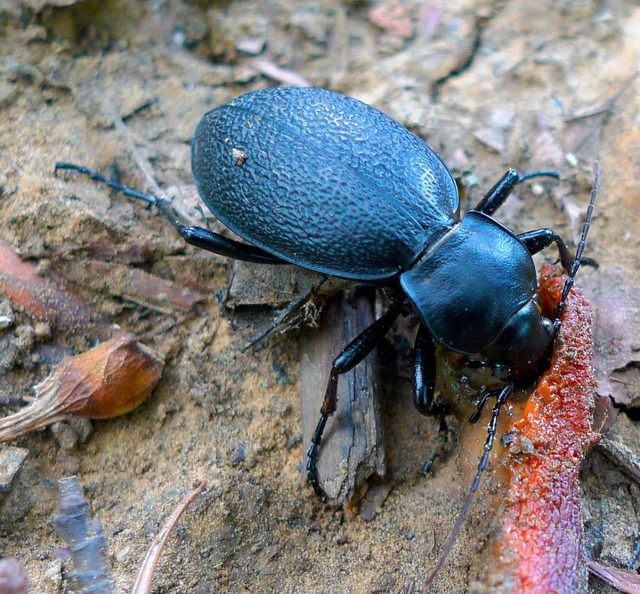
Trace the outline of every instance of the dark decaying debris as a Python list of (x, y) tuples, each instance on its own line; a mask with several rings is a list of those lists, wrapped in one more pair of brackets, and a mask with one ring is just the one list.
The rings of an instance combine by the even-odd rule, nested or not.
[[(77, 591), (81, 594), (116, 594), (115, 585), (110, 572), (107, 559), (107, 542), (100, 523), (92, 521), (88, 502), (83, 494), (82, 488), (75, 477), (67, 477), (60, 480), (59, 515), (53, 518), (54, 531), (67, 543), (73, 565), (72, 575)], [(200, 481), (191, 491), (184, 496), (167, 519), (151, 545), (140, 568), (131, 594), (146, 594), (150, 592), (156, 566), (167, 540), (183, 513), (207, 485), (207, 481)], [(0, 589), (1, 594), (13, 594), (13, 590), (7, 591)], [(14, 594), (26, 594), (26, 590), (16, 590)], [(0, 563), (0, 587), (2, 584), (2, 567)]]
[(88, 502), (84, 497), (82, 488), (75, 477), (66, 477), (59, 480), (60, 495), (59, 502), (59, 514), (53, 520), (54, 531), (67, 543), (73, 564), (72, 575), (76, 583), (80, 594), (115, 594), (116, 590), (107, 561), (107, 543), (100, 523), (92, 521)]

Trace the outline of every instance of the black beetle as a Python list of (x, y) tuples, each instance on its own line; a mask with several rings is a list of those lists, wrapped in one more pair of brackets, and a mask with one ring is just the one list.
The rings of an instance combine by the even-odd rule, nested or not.
[[(575, 276), (582, 250), (574, 261), (561, 237), (547, 227), (517, 235), (491, 217), (522, 179), (515, 170), (508, 170), (476, 207), (460, 217), (457, 185), (447, 167), (425, 142), (381, 112), (357, 100), (330, 91), (313, 88), (274, 88), (251, 92), (207, 113), (198, 125), (192, 144), (192, 171), (199, 193), (210, 210), (230, 229), (251, 244), (238, 242), (201, 228), (182, 225), (170, 208), (154, 197), (129, 189), (88, 169), (67, 163), (57, 163), (56, 169), (75, 169), (137, 198), (158, 204), (187, 242), (213, 252), (246, 261), (270, 264), (290, 263), (325, 274), (388, 288), (394, 297), (390, 309), (344, 349), (334, 361), (316, 430), (308, 454), (307, 477), (320, 495), (316, 469), (319, 446), (328, 417), (335, 411), (337, 378), (358, 364), (388, 331), (398, 316), (411, 308), (421, 320), (415, 341), (414, 400), (420, 413), (443, 415), (448, 411), (434, 403), (436, 365), (434, 340), (454, 352), (482, 357), (475, 365), (488, 366), (505, 387), (480, 397), (482, 405), (490, 394), (497, 396), (494, 416), (515, 387), (534, 382), (548, 363), (559, 317), (554, 321), (542, 317), (536, 300), (537, 280), (532, 256), (555, 241), (562, 265)], [(488, 439), (489, 447), (495, 433), (495, 420)]]

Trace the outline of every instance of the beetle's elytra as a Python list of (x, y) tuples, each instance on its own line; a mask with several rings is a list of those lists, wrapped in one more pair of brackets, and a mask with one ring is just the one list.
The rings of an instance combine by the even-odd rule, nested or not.
[[(451, 175), (435, 153), (419, 138), (382, 113), (354, 99), (319, 89), (286, 88), (262, 90), (242, 96), (206, 114), (197, 127), (192, 144), (192, 169), (200, 195), (218, 219), (250, 243), (291, 263), (324, 273), (362, 281), (384, 281), (410, 268), (427, 245), (431, 245), (454, 225), (451, 215), (458, 207), (457, 188)], [(240, 166), (235, 156), (238, 151), (246, 156)]]
[(335, 411), (337, 378), (360, 362), (408, 308), (416, 313), (420, 321), (415, 343), (414, 400), (420, 413), (444, 416), (448, 411), (434, 403), (436, 365), (434, 341), (455, 352), (477, 356), (475, 363), (489, 367), (505, 387), (495, 392), (498, 411), (515, 386), (535, 380), (548, 362), (558, 322), (542, 317), (537, 302), (537, 281), (532, 255), (555, 242), (563, 266), (575, 276), (586, 237), (587, 222), (576, 261), (558, 234), (547, 227), (517, 235), (492, 217), (521, 179), (515, 170), (508, 170), (476, 207), (460, 217), (457, 187), (449, 170), (425, 142), (381, 112), (357, 100), (331, 91), (312, 88), (278, 88), (253, 91), (207, 113), (198, 125), (192, 144), (192, 171), (199, 193), (213, 214), (248, 243), (234, 241), (201, 228), (183, 225), (165, 202), (124, 187), (88, 169), (60, 162), (56, 169), (75, 169), (137, 198), (157, 203), (188, 243), (237, 259), (270, 264), (290, 263), (322, 273), (386, 288), (394, 297), (390, 310), (348, 345), (333, 363), (320, 417), (308, 455), (308, 479), (321, 495), (316, 469), (320, 441), (329, 416)]

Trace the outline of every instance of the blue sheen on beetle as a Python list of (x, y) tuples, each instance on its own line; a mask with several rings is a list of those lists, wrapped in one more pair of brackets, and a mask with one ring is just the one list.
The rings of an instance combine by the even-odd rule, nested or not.
[(454, 179), (442, 161), (426, 143), (385, 114), (353, 98), (318, 88), (275, 88), (251, 92), (207, 113), (198, 125), (192, 144), (192, 169), (200, 195), (216, 217), (245, 240), (293, 264), (322, 273), (362, 281), (387, 281), (399, 275), (401, 284), (433, 338), (452, 350), (468, 354), (479, 353), (493, 341), (516, 311), (532, 299), (537, 289), (535, 268), (527, 250), (513, 233), (488, 216), (471, 211), (460, 224), (458, 191)]
[[(85, 167), (66, 163), (56, 163), (56, 169), (73, 170), (151, 204), (155, 203), (187, 242), (220, 255), (263, 264), (291, 263), (324, 274), (384, 287), (393, 298), (389, 310), (343, 349), (333, 363), (318, 422), (308, 452), (307, 476), (317, 494), (323, 494), (316, 471), (323, 430), (336, 408), (337, 379), (365, 358), (390, 329), (398, 316), (412, 309), (420, 319), (414, 347), (414, 402), (419, 413), (439, 416), (444, 431), (448, 405), (434, 400), (436, 368), (435, 341), (451, 350), (476, 357), (468, 365), (488, 367), (504, 387), (480, 393), (473, 423), (490, 395), (496, 397), (484, 452), (470, 493), (476, 490), (494, 439), (499, 410), (514, 389), (535, 382), (548, 364), (563, 305), (581, 261), (599, 184), (599, 168), (575, 259), (558, 233), (546, 227), (516, 235), (492, 217), (520, 181), (537, 176), (559, 177), (556, 172), (539, 172), (522, 177), (510, 168), (475, 207), (460, 218), (458, 191), (452, 175), (434, 151), (422, 140), (383, 113), (355, 99), (330, 91), (312, 88), (276, 88), (250, 92), (206, 113), (197, 127), (192, 144), (192, 172), (201, 197), (216, 217), (248, 243), (238, 242), (209, 230), (184, 224), (167, 200), (136, 191)], [(563, 266), (570, 274), (554, 321), (542, 317), (537, 302), (537, 280), (532, 256), (555, 242)]]
[[(247, 241), (289, 262), (312, 270), (350, 279), (368, 281), (387, 279), (410, 267), (423, 250), (455, 225), (459, 198), (455, 181), (440, 159), (425, 142), (379, 111), (357, 100), (327, 90), (302, 88), (262, 89), (240, 97), (206, 114), (198, 126), (192, 143), (192, 169), (200, 195), (217, 218)], [(234, 157), (238, 149), (247, 156), (241, 165)]]

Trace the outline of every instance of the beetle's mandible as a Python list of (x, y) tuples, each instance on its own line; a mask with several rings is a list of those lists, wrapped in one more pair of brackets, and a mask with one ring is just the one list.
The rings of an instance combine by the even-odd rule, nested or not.
[(55, 168), (77, 170), (137, 198), (158, 204), (187, 242), (213, 252), (246, 261), (270, 264), (290, 263), (325, 274), (387, 288), (394, 298), (388, 311), (345, 348), (334, 361), (308, 457), (307, 476), (317, 493), (322, 494), (316, 468), (320, 443), (326, 423), (335, 410), (338, 377), (362, 361), (408, 307), (416, 313), (420, 322), (415, 342), (414, 401), (420, 413), (443, 416), (447, 411), (434, 403), (436, 369), (435, 342), (463, 355), (477, 355), (505, 385), (495, 393), (497, 411), (515, 387), (534, 382), (548, 363), (559, 318), (552, 320), (542, 317), (537, 301), (537, 280), (532, 255), (555, 242), (563, 267), (575, 276), (585, 242), (587, 225), (575, 260), (558, 234), (547, 228), (515, 234), (492, 217), (522, 178), (510, 169), (474, 208), (460, 217), (458, 191), (451, 173), (428, 144), (381, 112), (357, 100), (331, 91), (312, 88), (278, 88), (253, 91), (207, 113), (198, 125), (192, 144), (192, 171), (199, 193), (213, 214), (248, 243), (234, 241), (202, 228), (183, 225), (168, 204), (109, 180), (94, 171), (67, 163), (58, 163)]

